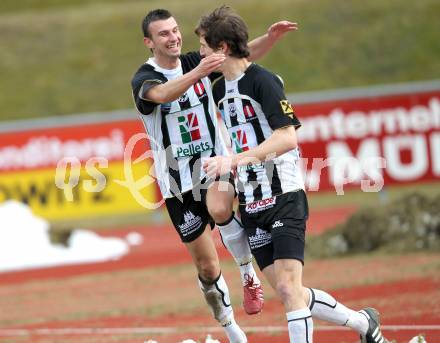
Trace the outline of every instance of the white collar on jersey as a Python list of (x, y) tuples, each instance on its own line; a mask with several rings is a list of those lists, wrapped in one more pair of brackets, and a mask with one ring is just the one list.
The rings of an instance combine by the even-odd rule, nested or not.
[(181, 72), (181, 63), (180, 59), (178, 60), (179, 66), (173, 69), (169, 69), (163, 68), (157, 64), (154, 58), (155, 57), (150, 57), (146, 62), (154, 67), (156, 71), (166, 74), (172, 74)]

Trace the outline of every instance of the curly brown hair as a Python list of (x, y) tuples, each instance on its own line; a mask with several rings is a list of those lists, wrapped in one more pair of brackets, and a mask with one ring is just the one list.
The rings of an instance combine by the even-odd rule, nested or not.
[(216, 9), (209, 14), (201, 17), (200, 21), (195, 30), (196, 34), (205, 38), (207, 44), (213, 49), (218, 49), (224, 41), (230, 49), (230, 56), (238, 58), (245, 58), (249, 56), (248, 39), (248, 29), (243, 19), (229, 7), (224, 5)]

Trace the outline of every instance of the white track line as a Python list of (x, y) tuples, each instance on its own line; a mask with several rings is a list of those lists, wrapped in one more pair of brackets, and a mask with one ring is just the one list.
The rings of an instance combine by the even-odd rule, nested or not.
[[(118, 335), (141, 334), (161, 334), (207, 332), (223, 332), (223, 329), (219, 327), (189, 327), (185, 328), (181, 327), (124, 327), (120, 328), (55, 328), (51, 329), (47, 328), (33, 329), (0, 329), (0, 337), (25, 336), (39, 336), (74, 335)], [(386, 331), (440, 331), (440, 325), (382, 325), (381, 328)], [(287, 332), (286, 326), (249, 326), (242, 329), (247, 333), (256, 332), (271, 333), (280, 332)], [(347, 327), (329, 326), (316, 326), (313, 331), (340, 331), (351, 330)]]

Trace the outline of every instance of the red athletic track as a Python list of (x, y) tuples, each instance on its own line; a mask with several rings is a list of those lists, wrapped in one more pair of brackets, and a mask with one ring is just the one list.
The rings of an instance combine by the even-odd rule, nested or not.
[[(420, 278), (379, 285), (354, 287), (332, 291), (333, 295), (345, 303), (350, 303), (353, 299), (357, 302), (371, 302), (381, 304), (381, 311), (387, 314), (382, 324), (391, 329), (383, 330), (386, 336), (399, 342), (407, 342), (412, 337), (421, 332), (425, 333), (428, 343), (440, 342), (440, 314), (438, 310), (427, 308), (420, 313), (411, 310), (419, 298), (423, 304), (429, 294), (436, 294), (436, 304), (439, 300), (440, 279)], [(224, 337), (221, 332), (203, 331), (203, 328), (216, 328), (216, 323), (207, 315), (198, 315), (193, 313), (176, 316), (162, 316), (147, 320), (143, 317), (127, 316), (70, 321), (54, 322), (23, 326), (19, 329), (25, 329), (30, 331), (29, 342), (46, 342), (48, 337), (59, 338), (59, 342), (91, 342), (91, 336), (94, 342), (106, 342), (111, 341), (106, 334), (96, 335), (62, 335), (51, 333), (45, 334), (32, 334), (43, 328), (53, 330), (71, 328), (178, 328), (177, 333), (167, 334), (145, 334), (139, 337), (154, 339), (161, 343), (175, 343), (187, 338), (203, 340), (209, 332), (216, 338), (224, 342)], [(274, 300), (266, 303), (264, 310), (260, 315), (248, 317), (241, 309), (236, 309), (236, 317), (243, 327), (265, 327), (270, 326), (283, 310), (280, 303)], [(314, 342), (319, 343), (353, 343), (358, 341), (357, 335), (349, 330), (341, 330), (337, 326), (332, 332), (331, 327), (319, 322), (315, 322), (317, 329), (314, 335)], [(260, 332), (254, 333), (248, 332), (249, 343), (288, 342), (287, 332), (264, 333)], [(403, 294), (410, 299), (407, 303), (408, 308), (399, 304), (393, 304), (397, 294)], [(411, 329), (411, 326), (428, 325), (436, 326), (436, 329), (427, 330)], [(141, 338), (128, 338), (121, 335), (119, 342), (142, 342)], [(392, 326), (402, 326), (399, 330), (391, 328)]]
[[(191, 313), (177, 316), (161, 316), (147, 320), (141, 316), (109, 316), (109, 318), (90, 318), (79, 320), (51, 322), (29, 325), (8, 325), (8, 329), (25, 329), (28, 336), (7, 336), (0, 331), (0, 342), (52, 342), (82, 342), (86, 343), (107, 342), (141, 343), (148, 338), (154, 339), (161, 343), (175, 343), (187, 338), (203, 341), (209, 331), (202, 331), (207, 327), (216, 327), (216, 323), (208, 315)], [(350, 304), (376, 304), (386, 316), (382, 322), (386, 325), (407, 325), (405, 330), (385, 330), (385, 334), (399, 343), (406, 342), (420, 332), (424, 332), (429, 343), (440, 342), (440, 277), (418, 277), (409, 279), (388, 282), (384, 284), (363, 285), (332, 291), (332, 294), (342, 302)], [(142, 245), (133, 247), (128, 255), (117, 261), (42, 269), (0, 274), (0, 285), (25, 283), (32, 280), (55, 279), (89, 273), (93, 274), (127, 269), (164, 266), (190, 262), (190, 258), (171, 226), (152, 226), (127, 228), (121, 230), (99, 231), (104, 236), (124, 236), (131, 231), (136, 231), (143, 235), (144, 241)], [(44, 335), (39, 329), (92, 328), (159, 328), (176, 328), (177, 332), (170, 334), (127, 334), (123, 335), (87, 334), (62, 334), (52, 331)], [(283, 323), (281, 316), (284, 310), (277, 300), (266, 301), (263, 313), (257, 316), (248, 317), (240, 308), (235, 311), (237, 319), (243, 327), (255, 327), (264, 328), (270, 325)], [(308, 234), (317, 234), (329, 227), (344, 220), (355, 208), (342, 208), (328, 210), (312, 211)], [(337, 328), (333, 331), (319, 329), (324, 323), (315, 322), (317, 329), (314, 336), (315, 343), (349, 343), (358, 342), (357, 335), (349, 330), (342, 331)], [(280, 332), (248, 332), (249, 343), (288, 342), (286, 331)], [(434, 325), (438, 329), (411, 329), (411, 325)], [(213, 331), (213, 337), (226, 342), (222, 333)], [(328, 265), (324, 261), (322, 269), (316, 273), (324, 273)], [(228, 254), (224, 249), (219, 249), (220, 256), (224, 256)], [(136, 302), (127, 293), (127, 302)], [(217, 246), (221, 245), (218, 235), (216, 235)]]

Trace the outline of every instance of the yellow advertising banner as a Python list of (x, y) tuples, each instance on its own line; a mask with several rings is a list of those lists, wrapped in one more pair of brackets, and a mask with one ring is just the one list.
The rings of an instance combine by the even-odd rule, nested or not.
[(86, 167), (84, 163), (75, 171), (72, 167), (68, 168), (50, 168), (37, 170), (0, 173), (0, 203), (7, 200), (12, 199), (27, 203), (35, 214), (49, 220), (66, 220), (105, 215), (109, 214), (114, 215), (121, 214), (140, 213), (157, 208), (160, 204), (160, 196), (158, 196), (154, 178), (148, 175), (152, 163), (147, 160), (138, 163), (124, 165), (124, 161), (109, 162), (107, 166), (103, 167), (95, 165)]

